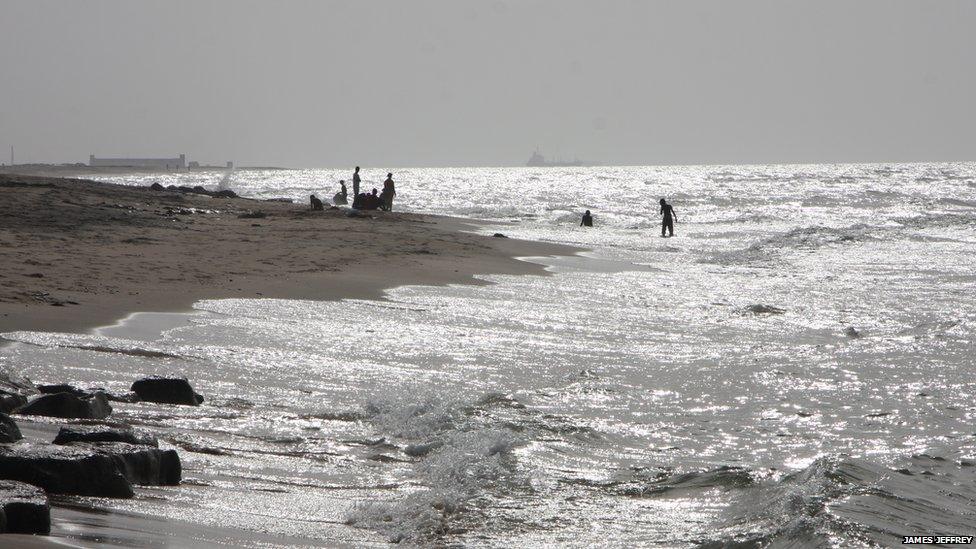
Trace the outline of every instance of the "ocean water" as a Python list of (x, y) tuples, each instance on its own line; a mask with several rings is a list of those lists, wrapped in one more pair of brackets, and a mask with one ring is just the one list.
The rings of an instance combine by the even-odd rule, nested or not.
[[(476, 218), (489, 223), (478, 231), (582, 246), (590, 250), (573, 258), (528, 258), (549, 266), (552, 276), (484, 276), (491, 286), (396, 287), (381, 301), (220, 300), (199, 302), (191, 315), (139, 314), (89, 335), (20, 332), (3, 336), (21, 342), (0, 350), (0, 365), (40, 380), (125, 390), (135, 377), (151, 373), (187, 375), (208, 401), (198, 408), (118, 404), (115, 417), (159, 431), (165, 444), (182, 450), (187, 483), (177, 488), (143, 489), (134, 501), (84, 500), (90, 506), (202, 525), (239, 528), (314, 545), (386, 545), (692, 547), (870, 547), (900, 545), (902, 535), (974, 535), (976, 525), (976, 164), (659, 167), (396, 169), (397, 209)], [(346, 173), (333, 170), (245, 171), (233, 172), (224, 184), (252, 198), (331, 196)], [(219, 186), (224, 173), (208, 172), (167, 176), (112, 176), (106, 181)], [(662, 240), (656, 202), (666, 196), (677, 212), (676, 237)], [(365, 187), (379, 186), (387, 169), (366, 169)], [(582, 210), (593, 210), (595, 228), (578, 227)]]

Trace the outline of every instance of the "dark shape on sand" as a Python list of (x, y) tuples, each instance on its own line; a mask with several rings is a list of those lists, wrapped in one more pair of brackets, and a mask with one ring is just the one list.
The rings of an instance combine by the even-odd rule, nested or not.
[(0, 505), (3, 527), (1, 531), (5, 533), (32, 534), (48, 534), (50, 530), (50, 508), (47, 496), (43, 490), (37, 487), (26, 483), (14, 481), (0, 481)]
[(186, 378), (171, 378), (156, 376), (151, 376), (140, 379), (133, 383), (131, 389), (142, 401), (160, 403), (190, 405), (197, 406), (205, 399), (194, 391)]
[(154, 182), (150, 187), (151, 190), (156, 191), (161, 191), (166, 190), (164, 186), (157, 182)]
[(0, 443), (10, 443), (15, 442), (23, 438), (19, 428), (16, 423), (11, 417), (4, 413), (0, 413)]
[(179, 485), (182, 473), (180, 459), (175, 450), (167, 450), (121, 443), (76, 443), (68, 445), (60, 445), (37, 443), (21, 443), (8, 446), (0, 446), (0, 479), (15, 480), (39, 486), (49, 493), (103, 497), (128, 498), (134, 495), (132, 485)]
[(495, 233), (494, 232), (493, 237), (498, 238), (508, 238), (507, 236), (501, 233)]
[(127, 427), (121, 428), (102, 426), (89, 426), (74, 425), (61, 427), (53, 442), (58, 445), (79, 442), (122, 442), (135, 445), (158, 447), (158, 442), (155, 436), (148, 432)]
[(96, 392), (86, 396), (80, 396), (67, 392), (51, 394), (42, 394), (31, 398), (26, 405), (17, 410), (16, 414), (64, 418), (103, 419), (109, 416), (112, 411), (105, 394), (101, 392)]
[(249, 210), (238, 215), (238, 218), (249, 219), (259, 219), (266, 218), (267, 214), (261, 211), (251, 211)]

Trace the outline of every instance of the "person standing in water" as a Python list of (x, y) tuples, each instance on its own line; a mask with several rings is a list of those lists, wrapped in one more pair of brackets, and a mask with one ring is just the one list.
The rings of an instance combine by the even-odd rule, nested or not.
[(360, 171), (360, 167), (356, 165), (353, 177), (353, 192), (354, 196), (358, 196), (360, 193), (359, 188), (360, 190), (360, 183), (361, 181), (359, 173)]
[(668, 236), (674, 237), (673, 223), (677, 221), (676, 215), (671, 205), (667, 203), (663, 197), (660, 201), (660, 213), (663, 217), (662, 222), (662, 237), (666, 237), (666, 231)]
[(586, 210), (582, 217), (580, 226), (591, 227), (593, 226), (593, 219), (590, 210)]
[(387, 178), (384, 183), (382, 194), (386, 211), (392, 211), (393, 207), (393, 199), (396, 193), (394, 183), (392, 179), (392, 173), (388, 173)]

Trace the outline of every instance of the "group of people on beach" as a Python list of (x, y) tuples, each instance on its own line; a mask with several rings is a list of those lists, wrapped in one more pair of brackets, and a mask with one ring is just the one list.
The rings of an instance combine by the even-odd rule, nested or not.
[[(392, 173), (388, 173), (381, 193), (377, 188), (373, 188), (371, 193), (360, 192), (361, 181), (360, 172), (360, 167), (356, 166), (352, 177), (353, 189), (353, 201), (351, 207), (358, 210), (375, 210), (392, 211), (394, 198), (396, 194), (395, 186)], [(344, 180), (339, 180), (340, 190), (333, 196), (333, 203), (337, 205), (348, 205), (348, 191)], [(311, 210), (324, 210), (324, 203), (313, 194), (310, 198)]]
[[(677, 222), (677, 217), (672, 206), (666, 202), (665, 198), (661, 198), (659, 203), (660, 205), (660, 215), (662, 215), (662, 222), (661, 237), (674, 237), (674, 223)], [(590, 210), (586, 210), (582, 217), (580, 227), (593, 227), (593, 217)]]

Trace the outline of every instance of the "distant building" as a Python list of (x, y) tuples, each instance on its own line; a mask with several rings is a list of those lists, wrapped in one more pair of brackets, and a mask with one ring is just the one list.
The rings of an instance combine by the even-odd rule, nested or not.
[(173, 170), (181, 170), (187, 167), (185, 154), (180, 154), (178, 158), (96, 158), (94, 155), (90, 155), (90, 161), (89, 165), (93, 167), (118, 167), (147, 168)]

